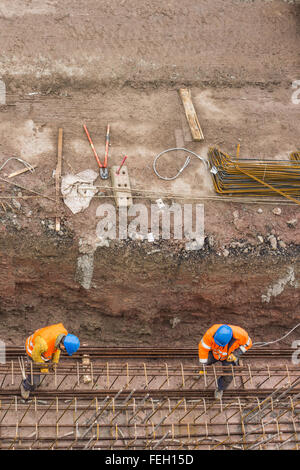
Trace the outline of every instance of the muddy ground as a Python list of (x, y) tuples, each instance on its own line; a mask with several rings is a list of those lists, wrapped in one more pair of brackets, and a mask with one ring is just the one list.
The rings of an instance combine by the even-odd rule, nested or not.
[(32, 0), (1, 0), (1, 56), (2, 74), (10, 83), (10, 90), (24, 90), (43, 85), (55, 91), (63, 88), (67, 85), (82, 90), (90, 88), (102, 91), (103, 87), (128, 86), (141, 87), (188, 83), (193, 84), (226, 84), (230, 86), (237, 84), (288, 83), (295, 78), (298, 71), (298, 46), (299, 6), (296, 1), (233, 0), (221, 1), (200, 0), (165, 1), (153, 0), (126, 0), (98, 1), (88, 0), (83, 3), (78, 0), (68, 0), (64, 2)]
[[(197, 343), (207, 327), (212, 323), (220, 322), (243, 325), (257, 341), (272, 340), (282, 336), (299, 321), (299, 247), (291, 247), (283, 253), (276, 253), (268, 246), (248, 247), (249, 253), (244, 253), (245, 245), (241, 248), (232, 248), (228, 258), (219, 255), (215, 249), (210, 247), (207, 238), (202, 250), (188, 252), (176, 244), (172, 245), (168, 242), (134, 242), (130, 241), (114, 242), (112, 246), (99, 248), (93, 253), (80, 253), (72, 235), (66, 231), (59, 236), (45, 226), (39, 237), (31, 235), (30, 229), (16, 230), (14, 224), (6, 220), (6, 231), (1, 233), (1, 247), (0, 267), (2, 273), (0, 285), (1, 317), (0, 335), (10, 344), (16, 341), (21, 345), (23, 336), (29, 334), (36, 324), (46, 324), (61, 321), (87, 344), (159, 346), (191, 346)], [(88, 276), (81, 264), (92, 268), (92, 278), (89, 288), (83, 288), (82, 277)], [(287, 346), (298, 336), (294, 334), (282, 345)]]
[[(263, 326), (268, 325), (267, 337), (272, 339), (299, 321), (299, 273), (300, 219), (298, 206), (276, 198), (277, 202), (231, 201), (216, 200), (210, 175), (195, 158), (181, 176), (173, 182), (158, 180), (151, 165), (156, 154), (178, 144), (174, 135), (180, 131), (184, 146), (206, 157), (209, 146), (216, 144), (232, 155), (241, 144), (241, 156), (276, 160), (289, 158), (289, 153), (299, 149), (299, 106), (292, 102), (292, 83), (299, 78), (299, 41), (300, 7), (298, 2), (268, 1), (142, 1), (135, 0), (86, 2), (29, 1), (25, 2), (2, 0), (0, 7), (0, 77), (6, 85), (6, 104), (0, 107), (0, 164), (13, 155), (37, 165), (37, 172), (16, 177), (12, 180), (26, 190), (0, 179), (0, 248), (1, 270), (0, 286), (1, 338), (20, 344), (37, 324), (61, 320), (84, 340), (96, 344), (160, 344), (193, 345), (207, 326), (216, 321), (237, 323), (249, 329), (256, 338), (264, 338)], [(58, 127), (64, 129), (63, 174), (98, 168), (81, 126), (87, 124), (99, 154), (104, 156), (104, 139), (107, 122), (111, 127), (110, 165), (118, 165), (126, 153), (132, 188), (173, 194), (165, 202), (203, 202), (205, 211), (205, 245), (196, 252), (186, 252), (180, 243), (139, 243), (128, 240), (95, 250), (98, 206), (104, 202), (95, 196), (86, 212), (74, 215), (61, 204), (62, 230), (58, 235), (54, 233), (55, 201), (55, 181), (53, 177), (56, 162)], [(205, 138), (203, 143), (193, 143), (177, 91), (180, 86), (189, 86)], [(168, 176), (176, 173), (185, 160), (184, 155), (168, 156), (158, 165), (160, 173)], [(79, 248), (85, 242), (92, 247), (86, 259), (92, 275), (88, 289), (78, 266), (83, 255)], [(11, 160), (0, 174), (1, 179), (20, 167), (20, 163)], [(151, 199), (136, 198), (134, 202), (153, 203), (158, 196)], [(104, 201), (113, 203), (107, 188)], [(31, 197), (30, 188), (43, 196)], [(97, 185), (110, 186), (98, 178)], [(279, 206), (281, 215), (272, 213)], [(276, 238), (276, 247), (270, 240)]]

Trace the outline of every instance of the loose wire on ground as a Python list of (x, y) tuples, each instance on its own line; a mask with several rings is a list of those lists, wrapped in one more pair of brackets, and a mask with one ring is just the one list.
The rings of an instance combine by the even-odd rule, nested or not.
[(192, 157), (188, 156), (187, 157), (184, 164), (177, 174), (175, 176), (171, 177), (165, 177), (160, 175), (157, 170), (156, 167), (157, 160), (164, 154), (173, 151), (177, 151), (181, 150), (189, 153), (193, 155), (199, 159), (205, 164), (207, 169), (209, 168), (208, 161), (203, 157), (202, 157), (194, 152), (185, 148), (171, 148), (166, 150), (165, 150), (157, 155), (154, 160), (153, 165), (153, 169), (155, 173), (158, 177), (159, 178), (163, 180), (170, 181), (175, 179), (183, 172), (185, 168), (189, 165), (191, 158)]
[(16, 160), (23, 164), (30, 172), (34, 172), (34, 167), (29, 163), (22, 159), (15, 157), (11, 157), (8, 159), (1, 165), (0, 170), (1, 171), (10, 160)]
[(294, 330), (300, 326), (300, 324), (299, 322), (296, 326), (285, 335), (282, 337), (276, 340), (268, 342), (259, 342), (253, 343), (253, 347), (257, 347), (257, 348), (266, 346), (267, 345), (273, 344), (281, 341), (291, 334)]

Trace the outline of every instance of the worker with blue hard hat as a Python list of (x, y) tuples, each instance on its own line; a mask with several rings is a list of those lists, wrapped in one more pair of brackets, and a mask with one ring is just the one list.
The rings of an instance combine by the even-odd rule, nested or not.
[[(35, 365), (35, 370), (40, 369), (40, 373), (48, 373), (48, 368), (47, 363), (52, 363), (54, 369), (59, 361), (61, 351), (65, 351), (70, 357), (80, 348), (80, 341), (75, 335), (69, 334), (63, 324), (59, 323), (36, 330), (32, 335), (27, 338), (25, 346), (27, 354), (34, 364), (39, 364), (38, 368)], [(31, 374), (21, 382), (21, 394), (24, 399), (28, 399), (30, 392), (36, 389), (40, 383), (40, 376), (38, 371), (32, 377)], [(45, 366), (41, 365), (45, 362)]]
[[(252, 341), (247, 332), (243, 329), (237, 326), (222, 324), (216, 324), (209, 328), (199, 343), (198, 352), (199, 350), (199, 363), (205, 365), (209, 365), (221, 361), (221, 365), (238, 365), (239, 357), (252, 347)], [(233, 377), (229, 375), (218, 377), (218, 385), (215, 393), (215, 397), (221, 399), (224, 392), (231, 382)], [(200, 375), (206, 372), (200, 371)]]

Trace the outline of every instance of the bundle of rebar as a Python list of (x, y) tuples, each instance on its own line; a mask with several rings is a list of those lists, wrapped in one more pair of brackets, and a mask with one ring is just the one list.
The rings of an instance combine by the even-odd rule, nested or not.
[(290, 155), (290, 160), (293, 161), (300, 162), (300, 151), (296, 151), (298, 152), (292, 152)]
[(290, 156), (290, 160), (275, 160), (244, 159), (230, 156), (216, 147), (209, 148), (208, 156), (215, 189), (219, 194), (229, 194), (233, 195), (238, 194), (248, 194), (264, 196), (273, 196), (277, 193), (299, 204), (300, 204), (300, 199), (295, 199), (300, 197), (300, 152), (293, 152)]

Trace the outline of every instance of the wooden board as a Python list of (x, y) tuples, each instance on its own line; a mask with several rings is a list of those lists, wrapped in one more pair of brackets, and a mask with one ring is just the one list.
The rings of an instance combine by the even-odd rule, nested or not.
[(194, 141), (200, 141), (204, 139), (203, 133), (200, 124), (191, 98), (191, 94), (190, 90), (185, 88), (180, 88), (179, 92), (184, 108), (186, 116), (190, 129), (192, 136)]
[[(128, 170), (127, 166), (123, 165), (121, 169), (119, 174), (116, 174), (119, 167), (115, 166), (111, 167), (110, 172), (114, 195), (117, 207), (127, 207), (131, 206), (133, 202), (132, 199)], [(122, 192), (122, 188), (127, 190)]]

